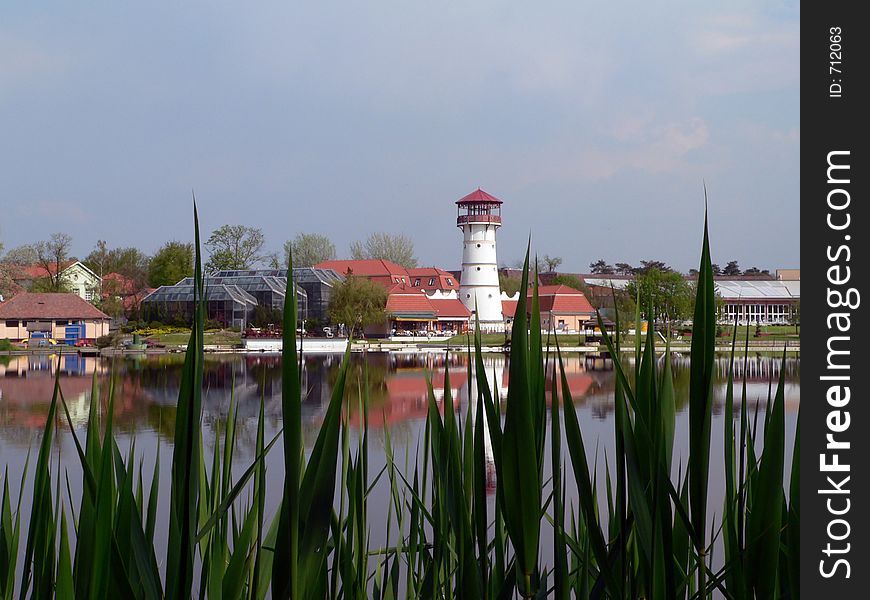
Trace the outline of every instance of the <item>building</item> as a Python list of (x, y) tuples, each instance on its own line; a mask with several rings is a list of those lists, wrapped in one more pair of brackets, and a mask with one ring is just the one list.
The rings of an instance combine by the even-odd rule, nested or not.
[(381, 285), (386, 289), (390, 289), (397, 284), (411, 285), (411, 276), (406, 268), (390, 261), (381, 259), (365, 259), (363, 260), (334, 260), (326, 261), (316, 264), (314, 268), (319, 269), (331, 269), (343, 277), (351, 276), (362, 277)]
[(749, 278), (736, 278), (716, 277), (714, 280), (717, 293), (722, 298), (722, 306), (719, 313), (719, 322), (724, 323), (732, 323), (736, 321), (742, 325), (790, 325), (799, 313), (800, 291), (800, 280), (768, 280)]
[(408, 269), (408, 273), (412, 287), (424, 290), (427, 294), (436, 291), (448, 292), (451, 291), (459, 291), (459, 284), (458, 280), (454, 274), (448, 271), (435, 267), (427, 267)]
[(0, 339), (24, 340), (33, 337), (47, 337), (73, 345), (80, 339), (93, 339), (108, 334), (110, 317), (74, 293), (35, 293), (23, 292), (0, 304)]
[[(541, 324), (543, 329), (560, 333), (577, 332), (585, 328), (585, 323), (594, 320), (596, 316), (595, 310), (589, 301), (582, 292), (565, 285), (550, 285), (548, 286), (539, 286), (538, 292)], [(528, 301), (531, 308), (531, 296)]]
[[(220, 271), (203, 279), (206, 304), (206, 319), (218, 322), (227, 327), (247, 328), (257, 307), (283, 312), (287, 285), (286, 270), (249, 270), (245, 271)], [(192, 321), (194, 310), (194, 278), (189, 277), (172, 286), (162, 286), (142, 300), (141, 310), (144, 320), (166, 322), (182, 321), (187, 324)], [(294, 284), (297, 295), (297, 317), (300, 322), (307, 319), (307, 294), (301, 286)]]
[[(565, 285), (538, 286), (540, 320), (542, 331), (550, 331), (554, 329), (558, 333), (573, 333), (581, 331), (586, 328), (586, 324), (595, 320), (596, 316), (595, 310), (583, 292)], [(519, 299), (519, 291), (512, 296), (502, 293), (501, 302), (506, 325), (509, 327), (514, 318)], [(533, 296), (533, 292), (530, 288), (526, 301), (527, 315), (530, 319)]]
[[(68, 291), (74, 293), (90, 303), (98, 298), (101, 282), (100, 276), (79, 261), (68, 261), (60, 265), (60, 278)], [(14, 282), (29, 291), (37, 281), (55, 276), (59, 267), (55, 264), (19, 266), (14, 269), (12, 278)]]
[(479, 189), (457, 201), (457, 227), (463, 231), (463, 248), (459, 295), (462, 302), (472, 314), (472, 318), (480, 323), (481, 331), (494, 332), (504, 331), (505, 325), (503, 316), (498, 275), (496, 243), (496, 233), (501, 224), (501, 200)]

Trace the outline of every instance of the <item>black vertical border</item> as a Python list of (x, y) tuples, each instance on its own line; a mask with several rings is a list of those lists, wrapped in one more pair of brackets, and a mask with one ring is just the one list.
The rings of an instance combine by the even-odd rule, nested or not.
[[(804, 598), (870, 598), (870, 532), (867, 525), (870, 440), (870, 399), (867, 315), (870, 305), (867, 284), (870, 269), (866, 238), (870, 233), (867, 205), (870, 162), (866, 152), (870, 103), (866, 90), (870, 69), (867, 52), (870, 23), (858, 16), (866, 7), (863, 3), (841, 1), (804, 3), (801, 9), (801, 145), (800, 175), (802, 299), (801, 354), (801, 592)], [(840, 452), (839, 462), (850, 464), (848, 494), (819, 493), (832, 487), (826, 477), (842, 482), (841, 474), (821, 472), (820, 455), (826, 452), (827, 419), (832, 409), (825, 396), (832, 382), (819, 379), (827, 373), (828, 341), (830, 335), (848, 335), (849, 365), (850, 382), (851, 400), (842, 410), (849, 411), (850, 425), (846, 432), (835, 434), (837, 439), (850, 442), (850, 450)], [(847, 211), (851, 220), (848, 230), (834, 231), (828, 225), (828, 193), (833, 189), (846, 187), (850, 197), (848, 208), (833, 215), (834, 222), (842, 222)], [(848, 151), (849, 184), (843, 185), (828, 184), (828, 154), (833, 151)], [(829, 307), (828, 290), (856, 288), (862, 296), (858, 309)], [(850, 312), (851, 329), (848, 334), (828, 329), (828, 316), (835, 312)], [(835, 287), (828, 281), (828, 269), (835, 264), (851, 268), (849, 283)], [(849, 536), (840, 542), (829, 538), (828, 525), (837, 517), (848, 521)], [(841, 245), (849, 246), (851, 258), (847, 263), (845, 250), (838, 261), (828, 260), (829, 247), (834, 256)], [(820, 573), (823, 568), (830, 571), (838, 557), (848, 561), (850, 574), (842, 563), (828, 579)], [(831, 55), (832, 36), (840, 27), (840, 56)], [(839, 517), (828, 512), (828, 498), (835, 510), (843, 508), (849, 498), (849, 512)], [(831, 532), (839, 538), (847, 529), (841, 522), (832, 526)], [(849, 549), (846, 553), (825, 555), (829, 542), (834, 549)], [(842, 86), (840, 97), (831, 97), (834, 82)], [(844, 196), (838, 193), (834, 202), (842, 204)], [(840, 58), (840, 65), (830, 63)]]

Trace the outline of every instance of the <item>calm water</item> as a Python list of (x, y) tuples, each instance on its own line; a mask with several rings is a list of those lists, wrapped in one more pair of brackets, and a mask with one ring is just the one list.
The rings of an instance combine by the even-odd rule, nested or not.
[[(120, 447), (126, 449), (134, 438), (137, 456), (145, 463), (146, 486), (160, 446), (162, 520), (157, 530), (166, 533), (171, 449), (177, 396), (183, 357), (177, 354), (112, 360), (66, 356), (60, 360), (61, 384), (75, 427), (82, 432), (87, 419), (92, 379), (95, 373), (105, 387), (111, 374), (115, 373), (115, 427), (121, 432)], [(413, 456), (422, 435), (427, 406), (427, 377), (430, 373), (437, 400), (444, 399), (445, 366), (449, 366), (451, 395), (464, 416), (469, 395), (466, 356), (458, 354), (446, 359), (444, 353), (354, 355), (346, 396), (351, 408), (357, 406), (364, 362), (367, 366), (370, 401), (370, 473), (376, 474), (384, 464), (383, 439), (388, 430), (397, 461), (404, 465), (406, 454), (413, 468)], [(281, 361), (279, 355), (213, 355), (206, 358), (203, 405), (203, 426), (206, 455), (210, 456), (215, 432), (220, 432), (232, 397), (237, 401), (239, 417), (234, 468), (240, 474), (253, 459), (259, 404), (265, 398), (267, 440), (281, 429)], [(0, 457), (9, 470), (10, 488), (15, 489), (29, 451), (34, 461), (58, 366), (57, 357), (41, 356), (0, 357)], [(577, 409), (590, 461), (596, 460), (601, 482), (605, 457), (613, 457), (613, 373), (576, 355), (565, 360), (569, 384)], [(799, 360), (756, 356), (749, 359), (746, 371), (749, 405), (763, 413), (770, 382), (784, 367), (788, 442), (786, 470), (788, 474), (800, 393)], [(303, 405), (303, 428), (308, 448), (313, 444), (339, 369), (340, 355), (306, 356), (303, 377), (306, 395)], [(722, 512), (722, 432), (727, 359), (721, 358), (715, 392), (711, 467), (710, 512)], [(688, 438), (687, 417), (688, 359), (676, 358), (674, 364), (678, 410), (674, 464), (684, 463)], [(56, 451), (75, 495), (80, 488), (81, 476), (65, 417), (59, 432)], [(269, 511), (277, 507), (283, 475), (280, 449), (268, 456)], [(508, 366), (504, 355), (485, 355), (490, 387), (506, 395)], [(387, 487), (379, 484), (369, 505), (374, 544), (387, 516)], [(25, 482), (22, 509), (27, 514), (31, 491)], [(567, 476), (568, 494), (576, 503), (576, 490)], [(743, 377), (742, 359), (737, 374)]]

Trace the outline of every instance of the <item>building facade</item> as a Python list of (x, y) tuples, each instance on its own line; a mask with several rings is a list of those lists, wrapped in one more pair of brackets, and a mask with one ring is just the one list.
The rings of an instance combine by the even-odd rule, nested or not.
[(93, 340), (109, 333), (110, 317), (74, 293), (35, 293), (23, 292), (0, 304), (0, 339), (25, 340), (34, 337), (46, 337), (72, 345), (81, 339)]

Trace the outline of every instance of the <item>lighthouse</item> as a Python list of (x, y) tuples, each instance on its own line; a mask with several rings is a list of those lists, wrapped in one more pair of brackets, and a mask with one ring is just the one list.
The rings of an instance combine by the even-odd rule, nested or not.
[(496, 247), (496, 233), (501, 224), (501, 201), (479, 188), (457, 201), (457, 227), (463, 231), (463, 248), (462, 269), (460, 283), (460, 300), (472, 313), (472, 319), (479, 322), (482, 332), (503, 332), (505, 328), (502, 312), (501, 297), (498, 275)]

